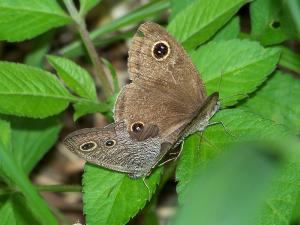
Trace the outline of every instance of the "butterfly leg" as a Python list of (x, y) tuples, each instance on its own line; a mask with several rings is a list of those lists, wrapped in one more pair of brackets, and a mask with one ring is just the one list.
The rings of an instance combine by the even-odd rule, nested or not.
[(237, 137), (233, 134), (232, 133), (225, 125), (222, 121), (217, 121), (215, 122), (210, 123), (206, 126), (220, 125), (221, 124), (227, 134), (233, 137)]
[(145, 179), (147, 178), (143, 177), (142, 179), (144, 184), (146, 187), (148, 191), (148, 201), (152, 200), (151, 199), (151, 192), (149, 187), (148, 184), (147, 184)]
[(174, 160), (176, 161), (180, 156), (182, 151), (182, 146), (184, 145), (181, 145), (180, 150), (177, 152), (171, 152), (167, 154), (172, 155), (177, 155), (174, 157), (170, 158), (163, 162), (158, 165), (159, 167), (164, 165)]

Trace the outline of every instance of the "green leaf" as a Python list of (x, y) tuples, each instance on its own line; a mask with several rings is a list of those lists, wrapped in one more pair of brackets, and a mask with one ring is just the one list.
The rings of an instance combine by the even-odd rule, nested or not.
[(38, 224), (38, 222), (33, 216), (31, 212), (26, 204), (24, 197), (19, 194), (13, 194), (15, 195), (5, 196), (1, 196), (0, 199), (0, 214), (1, 216), (0, 225), (8, 225), (6, 224), (15, 225), (21, 224), (23, 225), (27, 225)]
[(179, 0), (170, 0), (171, 4), (171, 14), (169, 20), (171, 20), (186, 7), (195, 1), (196, 0), (183, 0), (177, 1)]
[(70, 101), (77, 100), (72, 96), (71, 96), (55, 76), (45, 71), (32, 67), (19, 64), (4, 62), (0, 62), (0, 113), (20, 116), (24, 116), (36, 118), (42, 118), (57, 114), (63, 111), (68, 105)]
[(251, 27), (251, 37), (259, 41), (264, 45), (271, 45), (283, 42), (285, 40), (288, 38), (284, 31), (283, 24), (281, 17), (282, 9), (282, 0), (256, 0), (250, 5)]
[(13, 117), (6, 117), (2, 116), (1, 118), (9, 121), (11, 125), (12, 133), (12, 141), (13, 139), (12, 147), (15, 159), (27, 174), (30, 172), (39, 161), (48, 151), (55, 143), (58, 138), (58, 135), (62, 127), (62, 126), (58, 119), (54, 117), (45, 119), (33, 119)]
[(240, 32), (240, 20), (238, 16), (234, 16), (227, 24), (218, 31), (212, 39), (213, 41), (228, 40), (238, 38), (238, 36)]
[(34, 40), (33, 41), (33, 45), (31, 50), (29, 54), (27, 54), (25, 60), (24, 59), (24, 64), (32, 66), (35, 66), (39, 68), (43, 68), (43, 64), (45, 60), (45, 56), (49, 50), (54, 36), (54, 32), (48, 32), (38, 37)]
[(265, 49), (257, 43), (246, 40), (239, 40), (236, 39), (227, 41), (211, 42), (203, 46), (191, 53), (192, 60), (200, 72), (201, 76), (204, 81), (206, 89), (210, 93), (217, 91), (220, 93), (221, 105), (223, 107), (229, 106), (235, 104), (240, 99), (246, 97), (249, 93), (254, 91), (267, 77), (274, 69), (279, 59), (280, 52), (278, 49), (272, 48)]
[(300, 108), (299, 104), (300, 94), (300, 81), (289, 75), (280, 72), (276, 72), (256, 93), (243, 104), (240, 106), (244, 109), (258, 114), (267, 119), (270, 119), (276, 123), (283, 124), (287, 126), (297, 134), (300, 132)]
[(278, 170), (280, 165), (279, 160), (272, 157), (273, 153), (268, 149), (264, 149), (260, 146), (256, 147), (246, 146), (238, 146), (234, 149), (218, 156), (217, 160), (210, 162), (206, 168), (202, 170), (196, 170), (197, 174), (189, 185), (183, 205), (175, 217), (172, 224), (177, 225), (191, 224), (191, 221), (197, 221), (197, 225), (214, 225), (218, 224), (227, 225), (253, 225), (254, 218), (259, 214), (259, 210), (263, 203), (263, 198), (271, 184), (272, 179)]
[(61, 26), (67, 24), (71, 22), (70, 18), (68, 17), (60, 7), (56, 0), (45, 0), (41, 1), (31, 0), (26, 0), (26, 2), (22, 0), (0, 0), (0, 40), (6, 40), (11, 42), (18, 41), (22, 41), (26, 39), (29, 39), (43, 33), (52, 28)]
[[(26, 198), (27, 204), (30, 208), (32, 212), (41, 224), (58, 225), (58, 224), (47, 205), (39, 195), (34, 187), (31, 183), (26, 175), (14, 158), (10, 147), (11, 143), (7, 144), (7, 140), (1, 134), (0, 141), (0, 157), (1, 169), (6, 175), (17, 187), (24, 196)], [(10, 131), (9, 124), (4, 121), (0, 121), (1, 133), (6, 133), (9, 137)]]
[(184, 47), (188, 49), (192, 49), (196, 47), (207, 40), (216, 33), (216, 31), (229, 21), (232, 16), (238, 11), (240, 7), (251, 0), (215, 0), (213, 5), (209, 0), (196, 0), (179, 13), (177, 15), (170, 23), (168, 27), (168, 31), (175, 36), (178, 41), (182, 43)]
[[(149, 192), (142, 179), (131, 179), (125, 174), (111, 171), (88, 164), (86, 164), (83, 180), (84, 204), (84, 212), (86, 215), (87, 224), (108, 225), (112, 224), (117, 225), (126, 224), (130, 218), (137, 214), (139, 210), (145, 206), (149, 196)], [(151, 192), (151, 196), (155, 191), (156, 187), (160, 180), (161, 169), (157, 169), (152, 175), (145, 180)]]
[(87, 114), (99, 112), (100, 113), (109, 112), (111, 109), (110, 105), (109, 105), (105, 103), (90, 101), (84, 101), (76, 103), (73, 106), (75, 110), (75, 112), (73, 116), (73, 120), (75, 121), (81, 117)]
[(103, 0), (80, 0), (80, 10), (79, 14), (84, 16), (86, 14), (93, 8)]
[[(159, 0), (155, 1), (152, 1), (136, 9), (128, 14), (117, 19), (102, 25), (102, 26), (97, 28), (89, 34), (93, 42), (97, 46), (104, 42), (98, 42), (99, 38), (103, 38), (104, 35), (112, 32), (116, 31), (121, 28), (129, 25), (139, 23), (143, 21), (148, 18), (152, 17), (162, 11), (167, 9), (170, 4), (168, 0)], [(84, 48), (80, 41), (76, 41), (61, 49), (60, 53), (65, 56), (74, 58), (75, 57), (84, 54)]]
[(97, 98), (96, 90), (94, 82), (90, 74), (84, 69), (72, 61), (66, 58), (55, 56), (47, 56), (48, 60), (50, 63), (56, 70), (58, 74), (64, 81), (70, 89), (80, 96), (89, 99), (96, 100)]

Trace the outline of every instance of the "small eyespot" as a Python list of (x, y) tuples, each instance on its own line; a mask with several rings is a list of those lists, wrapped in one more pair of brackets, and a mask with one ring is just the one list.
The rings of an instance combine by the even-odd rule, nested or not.
[(169, 56), (170, 52), (170, 48), (169, 44), (165, 41), (159, 41), (155, 43), (152, 48), (152, 55), (156, 60), (161, 61), (165, 59)]
[(142, 131), (144, 127), (144, 124), (141, 122), (136, 122), (135, 124), (134, 122), (131, 126), (131, 129), (132, 131), (137, 133)]
[(91, 141), (84, 143), (81, 145), (80, 146), (80, 150), (85, 151), (90, 151), (94, 150), (97, 146), (97, 144), (95, 142)]
[(113, 147), (116, 143), (116, 141), (114, 140), (108, 140), (105, 142), (105, 146), (109, 147)]

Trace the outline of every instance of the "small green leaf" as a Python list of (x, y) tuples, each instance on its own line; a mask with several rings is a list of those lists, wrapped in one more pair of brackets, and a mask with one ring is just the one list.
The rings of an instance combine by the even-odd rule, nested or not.
[(236, 39), (227, 41), (211, 42), (203, 46), (191, 53), (192, 60), (200, 72), (201, 76), (204, 81), (206, 89), (210, 93), (217, 91), (220, 93), (221, 105), (223, 107), (229, 106), (235, 104), (240, 99), (246, 97), (249, 93), (254, 91), (267, 77), (275, 68), (279, 58), (280, 52), (278, 49), (272, 48), (265, 49), (257, 43), (246, 40), (239, 40)]
[(72, 61), (66, 58), (55, 56), (47, 56), (48, 60), (50, 63), (56, 70), (58, 74), (61, 78), (67, 85), (67, 86), (77, 94), (82, 97), (94, 100), (98, 99), (97, 98), (96, 90), (94, 82), (89, 73), (84, 69)]
[(14, 140), (12, 144), (13, 153), (16, 160), (22, 167), (24, 171), (28, 174), (45, 154), (54, 144), (58, 138), (58, 135), (62, 127), (62, 126), (58, 118), (37, 119), (33, 119), (13, 117), (1, 116), (2, 119), (6, 119), (11, 123), (12, 135), (12, 140)]
[(19, 194), (12, 194), (14, 195), (6, 196), (1, 196), (0, 199), (0, 214), (1, 216), (0, 225), (8, 225), (6, 224), (15, 225), (21, 224), (23, 225), (27, 225), (38, 224), (38, 222), (33, 216), (24, 198), (24, 197)]
[(80, 0), (80, 14), (84, 16), (86, 14), (93, 8), (103, 0)]
[(300, 130), (300, 107), (299, 103), (300, 95), (300, 81), (287, 74), (284, 74), (280, 72), (276, 72), (256, 93), (243, 104), (240, 106), (244, 109), (258, 114), (267, 119), (270, 119), (276, 123), (283, 124), (287, 126), (297, 134)]
[(73, 120), (75, 121), (86, 114), (99, 112), (100, 113), (109, 112), (111, 109), (111, 107), (107, 104), (99, 102), (91, 101), (84, 101), (76, 103), (73, 106), (75, 110), (75, 112), (73, 116)]
[(172, 0), (170, 1), (171, 3), (171, 14), (169, 20), (171, 20), (179, 13), (184, 10), (184, 8), (191, 4), (191, 3), (195, 1), (196, 0), (179, 0), (181, 1), (176, 0)]
[(170, 23), (168, 27), (169, 32), (176, 37), (178, 41), (182, 43), (184, 47), (188, 49), (192, 49), (209, 39), (213, 35), (215, 34), (217, 30), (221, 28), (225, 23), (229, 21), (232, 16), (237, 12), (239, 8), (251, 0), (215, 0), (213, 5), (210, 0), (195, 0), (194, 2), (182, 10)]
[(230, 21), (215, 34), (212, 39), (213, 41), (228, 40), (238, 38), (238, 36), (240, 32), (240, 20), (238, 16), (234, 16)]
[[(84, 204), (84, 213), (86, 214), (87, 224), (108, 225), (114, 224), (115, 225), (120, 225), (125, 224), (145, 206), (149, 196), (149, 192), (142, 179), (137, 179), (135, 180), (130, 178), (125, 174), (111, 171), (88, 164), (86, 164), (83, 180)], [(152, 175), (145, 180), (151, 192), (151, 195), (155, 193), (156, 187), (160, 180), (161, 169), (157, 169)]]
[(250, 7), (251, 25), (251, 37), (259, 41), (264, 45), (271, 45), (283, 42), (285, 40), (288, 38), (284, 31), (282, 26), (283, 22), (280, 15), (282, 12), (282, 0), (257, 0), (252, 3)]
[(54, 75), (42, 70), (32, 67), (19, 64), (4, 62), (0, 62), (0, 113), (20, 116), (24, 116), (36, 118), (42, 118), (57, 114), (63, 111), (68, 105), (70, 101), (77, 100), (72, 96), (68, 92)]
[(0, 0), (0, 40), (5, 40), (13, 42), (16, 41), (22, 41), (36, 36), (47, 31), (52, 28), (61, 26), (69, 23), (72, 21), (70, 19), (60, 7), (56, 0), (44, 0), (40, 1), (32, 0), (26, 0), (26, 2), (22, 0)]
[[(52, 214), (48, 206), (38, 194), (36, 190), (29, 180), (27, 176), (20, 166), (16, 161), (11, 150), (11, 144), (6, 145), (7, 140), (1, 135), (0, 140), (0, 160), (1, 168), (2, 172), (6, 174), (6, 175), (17, 187), (24, 196), (26, 198), (27, 204), (30, 208), (35, 217), (38, 219), (41, 224), (58, 225), (57, 221)], [(3, 133), (10, 134), (11, 132), (8, 123), (4, 121), (0, 121), (0, 127), (4, 129), (1, 130), (2, 135)]]

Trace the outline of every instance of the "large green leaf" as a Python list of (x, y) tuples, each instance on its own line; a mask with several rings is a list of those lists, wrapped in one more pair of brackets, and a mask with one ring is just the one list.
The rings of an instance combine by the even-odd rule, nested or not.
[(0, 0), (0, 40), (15, 41), (20, 41), (31, 38), (40, 34), (52, 28), (64, 25), (70, 22), (70, 19), (64, 12), (60, 7), (56, 0), (41, 0), (43, 1), (29, 0), (24, 1), (22, 0)]
[(125, 174), (111, 171), (88, 164), (85, 167), (83, 182), (84, 202), (84, 213), (86, 214), (87, 224), (108, 225), (114, 224), (115, 225), (119, 225), (126, 224), (130, 218), (137, 214), (139, 210), (144, 207), (149, 197), (149, 192), (150, 191), (150, 195), (154, 194), (157, 185), (160, 180), (161, 169), (158, 169), (149, 177), (145, 181), (149, 188), (148, 190), (142, 179), (135, 180), (130, 178)]
[(300, 95), (300, 81), (296, 79), (288, 74), (284, 74), (280, 72), (276, 72), (254, 95), (243, 104), (240, 107), (258, 114), (267, 119), (270, 119), (277, 123), (283, 124), (287, 126), (296, 133), (300, 133), (300, 107), (299, 103)]
[(55, 56), (47, 56), (48, 60), (50, 63), (56, 70), (58, 74), (64, 81), (70, 89), (71, 89), (77, 94), (82, 97), (94, 100), (98, 99), (97, 98), (96, 90), (95, 85), (91, 76), (87, 71), (72, 61), (66, 58)]
[(194, 220), (199, 225), (214, 225), (218, 224), (227, 225), (253, 225), (254, 219), (259, 214), (259, 210), (263, 203), (263, 198), (271, 184), (272, 179), (280, 167), (280, 157), (273, 157), (273, 152), (271, 153), (269, 149), (265, 149), (261, 146), (246, 146), (240, 146), (217, 157), (217, 159), (209, 163), (207, 168), (201, 170), (197, 169), (197, 174), (189, 185), (182, 207), (176, 215), (172, 224), (177, 225), (194, 224)]
[(277, 49), (271, 48), (265, 49), (257, 43), (246, 40), (239, 40), (236, 39), (227, 41), (211, 42), (191, 53), (192, 60), (200, 72), (201, 76), (204, 81), (208, 94), (216, 91), (220, 92), (221, 106), (224, 107), (235, 104), (238, 100), (243, 98), (256, 89), (274, 69), (279, 59), (280, 51)]
[(251, 0), (215, 0), (212, 5), (212, 2), (208, 0), (196, 0), (190, 4), (186, 7), (179, 13), (176, 16), (170, 23), (168, 27), (169, 32), (176, 37), (177, 40), (182, 43), (184, 47), (188, 49), (192, 49), (197, 46), (209, 39), (213, 35), (215, 34), (217, 30), (221, 28), (225, 23), (229, 21), (232, 16), (238, 11), (240, 7)]
[(36, 118), (44, 118), (62, 112), (68, 105), (70, 101), (77, 100), (72, 96), (68, 92), (54, 75), (42, 70), (32, 67), (14, 63), (0, 62), (0, 113), (20, 116), (24, 116)]
[(11, 143), (8, 143), (11, 131), (8, 123), (4, 121), (0, 121), (1, 132), (0, 141), (0, 163), (1, 167), (0, 168), (2, 172), (6, 174), (6, 175), (11, 181), (11, 182), (15, 184), (17, 188), (24, 196), (27, 202), (27, 204), (30, 208), (35, 217), (38, 219), (41, 224), (57, 225), (58, 224), (56, 220), (52, 214), (48, 206), (38, 194), (36, 190), (19, 164), (15, 159), (12, 152), (11, 147)]

